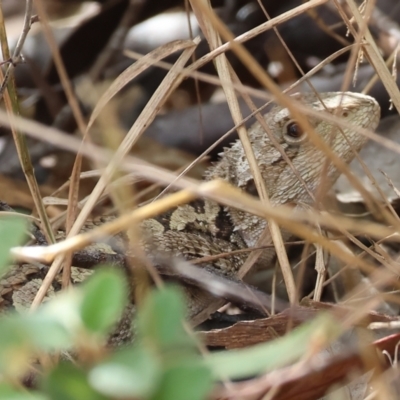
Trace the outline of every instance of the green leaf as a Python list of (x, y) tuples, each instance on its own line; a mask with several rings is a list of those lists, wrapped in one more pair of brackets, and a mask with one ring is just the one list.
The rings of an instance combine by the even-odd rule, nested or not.
[(15, 388), (10, 385), (3, 383), (1, 384), (0, 385), (0, 400), (50, 400), (49, 397), (39, 393), (31, 392), (24, 391), (24, 392), (17, 391)]
[(72, 364), (59, 364), (56, 368), (49, 373), (43, 380), (41, 386), (43, 392), (48, 394), (51, 399), (64, 400), (75, 400), (79, 399), (90, 400), (104, 400), (107, 398), (95, 391), (88, 382), (86, 374), (81, 370)]
[(183, 350), (186, 348), (194, 346), (195, 341), (189, 337), (183, 327), (183, 323), (185, 315), (184, 298), (181, 292), (177, 287), (167, 286), (167, 287), (151, 292), (145, 300), (142, 307), (138, 310), (137, 325), (139, 336), (145, 338), (153, 344), (165, 349), (173, 347)]
[(310, 323), (304, 324), (285, 336), (270, 342), (257, 345), (244, 349), (210, 353), (204, 361), (211, 369), (216, 379), (223, 377), (231, 379), (245, 378), (276, 369), (293, 362), (297, 360), (312, 349), (315, 342), (321, 345), (322, 341), (327, 344), (338, 337), (341, 332), (340, 326), (335, 319), (327, 314), (323, 314)]
[(203, 363), (192, 358), (193, 359), (187, 359), (186, 361), (168, 369), (164, 373), (156, 394), (150, 398), (152, 400), (185, 400), (189, 399), (194, 400), (201, 400), (206, 398), (213, 386), (212, 373)]
[(106, 333), (112, 326), (116, 324), (121, 317), (123, 311), (128, 297), (126, 282), (121, 271), (114, 269), (105, 268), (98, 271), (91, 277), (87, 281), (83, 286), (83, 299), (80, 310), (81, 317), (84, 324), (87, 329), (93, 332), (100, 333)]
[(28, 365), (28, 361), (32, 356), (33, 353), (39, 350), (61, 350), (69, 347), (72, 343), (66, 330), (56, 321), (33, 314), (21, 314), (13, 314), (9, 316), (4, 316), (0, 318), (0, 373), (4, 373), (9, 376), (14, 376), (19, 377), (25, 373)]
[(113, 355), (110, 360), (93, 368), (89, 375), (89, 381), (94, 388), (105, 395), (115, 398), (137, 397), (142, 398), (148, 398), (154, 391), (157, 387), (159, 379), (161, 374), (159, 362), (149, 350), (143, 346), (136, 346), (121, 350)]
[(5, 383), (0, 383), (0, 400), (50, 400), (48, 397), (43, 394), (38, 393), (34, 392), (30, 392), (24, 391), (25, 392), (20, 392), (12, 386)]
[(82, 288), (69, 288), (69, 289), (58, 293), (48, 301), (41, 305), (37, 311), (33, 315), (56, 322), (62, 326), (71, 338), (75, 339), (77, 334), (80, 335), (82, 331), (83, 325), (80, 313), (83, 296)]
[[(93, 368), (89, 374), (89, 381), (98, 391), (106, 395), (119, 398), (134, 398), (159, 399), (177, 398), (201, 400), (209, 390), (211, 386), (211, 372), (204, 364), (198, 355), (194, 340), (185, 331), (182, 324), (184, 316), (183, 296), (180, 291), (172, 287), (168, 287), (161, 290), (151, 292), (145, 300), (139, 312), (137, 324), (138, 332), (134, 346), (125, 348), (112, 355), (109, 360)], [(184, 387), (184, 396), (179, 390)], [(186, 382), (182, 383), (182, 377)]]
[(29, 336), (29, 339), (36, 349), (47, 351), (64, 350), (68, 348), (73, 344), (71, 335), (69, 333), (65, 328), (58, 320), (37, 313), (35, 314), (21, 315), (21, 324)]
[(1, 218), (0, 221), (0, 277), (5, 273), (11, 259), (9, 250), (13, 247), (21, 244), (23, 240), (26, 235), (27, 224), (25, 219), (16, 217), (14, 218), (10, 218)]

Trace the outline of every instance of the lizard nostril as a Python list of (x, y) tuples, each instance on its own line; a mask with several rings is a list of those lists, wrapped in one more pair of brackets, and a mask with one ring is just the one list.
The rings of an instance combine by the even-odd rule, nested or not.
[(345, 118), (349, 117), (350, 113), (349, 109), (347, 108), (343, 108), (341, 111), (340, 115), (344, 118)]

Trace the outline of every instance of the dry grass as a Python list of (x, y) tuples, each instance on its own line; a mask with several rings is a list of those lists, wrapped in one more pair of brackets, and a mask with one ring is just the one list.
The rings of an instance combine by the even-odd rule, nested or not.
[[(308, 242), (316, 244), (345, 264), (342, 270), (358, 269), (370, 277), (369, 285), (376, 290), (365, 297), (366, 285), (362, 282), (347, 293), (342, 302), (356, 298), (365, 300), (349, 311), (345, 318), (339, 322), (343, 331), (358, 324), (367, 316), (369, 312), (384, 300), (383, 288), (390, 283), (397, 287), (398, 262), (385, 255), (379, 244), (386, 239), (398, 242), (400, 224), (388, 200), (383, 196), (379, 201), (368, 193), (350, 171), (347, 165), (335, 155), (313, 130), (307, 119), (314, 111), (293, 101), (268, 75), (245, 48), (242, 43), (296, 16), (326, 2), (322, 0), (312, 0), (236, 38), (205, 1), (194, 0), (190, 2), (210, 47), (210, 53), (188, 66), (184, 67), (199, 43), (198, 39), (169, 43), (140, 58), (114, 81), (94, 105), (88, 124), (82, 117), (49, 27), (42, 1), (36, 0), (36, 5), (63, 84), (83, 137), (79, 139), (29, 120), (17, 117), (15, 89), (11, 82), (4, 96), (7, 112), (0, 111), (0, 123), (11, 127), (23, 161), (29, 159), (24, 155), (27, 151), (20, 139), (22, 133), (53, 144), (61, 149), (75, 152), (77, 156), (69, 190), (67, 223), (69, 235), (65, 241), (45, 248), (16, 248), (13, 253), (22, 258), (53, 262), (48, 275), (32, 306), (39, 305), (52, 281), (65, 263), (65, 256), (106, 234), (112, 234), (137, 225), (141, 220), (151, 217), (197, 197), (205, 197), (268, 219), (270, 231), (258, 242), (258, 246), (274, 243), (282, 270), (290, 302), (294, 304), (298, 301), (296, 285), (279, 228), (285, 228)], [(131, 156), (129, 152), (154, 119), (173, 91), (188, 75), (221, 86), (224, 92), (238, 133), (251, 167), (260, 200), (251, 197), (223, 182), (214, 181), (205, 183), (179, 175)], [(310, 210), (292, 212), (289, 207), (270, 207), (266, 188), (257, 165), (238, 104), (238, 97), (242, 96), (254, 112), (258, 111), (251, 102), (249, 95), (273, 100), (287, 108), (309, 134), (310, 139), (363, 195), (367, 206), (372, 213), (380, 216), (382, 222), (357, 221), (353, 219)], [(134, 78), (153, 65), (159, 65), (170, 70), (136, 121), (118, 145), (103, 148), (92, 143), (91, 132), (100, 123), (103, 133), (116, 129), (110, 118), (103, 118), (113, 107), (112, 98)], [(399, 90), (365, 22), (372, 9), (367, 7), (363, 17), (353, 0), (347, 0), (345, 5), (334, 2), (356, 43), (347, 47), (322, 62), (287, 90), (294, 88), (317, 72), (334, 58), (348, 50), (351, 54), (343, 81), (342, 91), (348, 90), (356, 70), (360, 51), (365, 56), (390, 95), (395, 108), (400, 112), (400, 95)], [(181, 190), (138, 208), (134, 208), (129, 212), (125, 210), (120, 218), (89, 233), (79, 234), (80, 229), (106, 190), (110, 192), (114, 181), (126, 172), (155, 183), (172, 186)], [(85, 203), (79, 203), (78, 194), (81, 177), (81, 156), (90, 159), (101, 171), (97, 184)], [(267, 93), (243, 86), (224, 54), (227, 50), (232, 50), (265, 89)], [(320, 233), (321, 228), (339, 232), (361, 249), (361, 254), (355, 255)], [(370, 398), (383, 399), (394, 398), (383, 374), (378, 373), (373, 379), (374, 386), (380, 389)], [(400, 154), (400, 145), (360, 128), (359, 132)], [(32, 173), (26, 172), (37, 210), (45, 209)], [(195, 71), (209, 61), (213, 61), (218, 73), (218, 78)], [(243, 277), (261, 253), (254, 249), (238, 276)], [(163, 63), (161, 59), (179, 50), (183, 53), (174, 65)], [(354, 235), (364, 235), (377, 242), (371, 247), (364, 246)], [(378, 365), (377, 357), (362, 353), (368, 366)], [(326, 119), (345, 127), (346, 123), (331, 114)], [(379, 263), (380, 267), (365, 259), (366, 252)], [(319, 293), (326, 282), (322, 280), (314, 290)], [(257, 394), (263, 393), (267, 389), (259, 382)], [(122, 202), (132, 203), (127, 194), (122, 194)], [(364, 336), (360, 341), (360, 347), (370, 344)], [(312, 362), (313, 351), (310, 351), (310, 358), (302, 361), (305, 365)], [(43, 225), (48, 227), (43, 214), (39, 213)], [(349, 10), (357, 26), (348, 20)], [(30, 172), (33, 168), (27, 163), (23, 169)], [(258, 121), (263, 122), (260, 114), (256, 114)], [(95, 88), (88, 84), (88, 88), (95, 93)], [(391, 300), (398, 302), (398, 298), (392, 295)], [(228, 388), (225, 394), (233, 395)]]

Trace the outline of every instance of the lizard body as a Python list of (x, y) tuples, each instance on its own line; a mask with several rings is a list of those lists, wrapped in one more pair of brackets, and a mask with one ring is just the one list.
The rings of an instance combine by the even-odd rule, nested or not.
[[(215, 255), (254, 246), (268, 223), (261, 218), (239, 210), (223, 207), (216, 203), (207, 199), (197, 201), (181, 206), (156, 218), (142, 222), (142, 229), (146, 242), (145, 248), (148, 254), (158, 254), (183, 257), (188, 260)], [(323, 171), (326, 161), (325, 154), (313, 146), (307, 135), (292, 118), (287, 108), (277, 106), (263, 116), (276, 140), (283, 149), (304, 182), (301, 182), (257, 121), (248, 132), (255, 156), (267, 189), (272, 205), (291, 203), (295, 206), (314, 203), (310, 193), (315, 194), (323, 177), (325, 187), (331, 186), (339, 176), (338, 170), (330, 162), (324, 175)], [(380, 112), (379, 106), (375, 100), (369, 96), (352, 93), (331, 92), (319, 94), (325, 105), (313, 94), (298, 95), (293, 96), (298, 100), (321, 113), (321, 119), (308, 116), (308, 121), (317, 133), (344, 162), (349, 163), (367, 140), (351, 129), (351, 125), (374, 130), (379, 122)], [(207, 180), (221, 178), (251, 194), (256, 194), (253, 178), (241, 142), (238, 140), (222, 152), (220, 161), (210, 167), (205, 176)], [(246, 253), (234, 253), (232, 256), (221, 258), (209, 263), (220, 274), (234, 277), (247, 257)], [(189, 316), (200, 322), (205, 316), (197, 318), (212, 300), (212, 296), (199, 289), (188, 290)], [(343, 119), (349, 124), (349, 128), (340, 129), (323, 119), (322, 113), (333, 113)], [(257, 267), (269, 267), (275, 254), (273, 249), (267, 249), (258, 262)], [(9, 275), (8, 281), (0, 280), (0, 296), (7, 285), (8, 293), (12, 292)], [(19, 290), (24, 290), (24, 284), (19, 283), (14, 297)], [(290, 236), (287, 232), (283, 232), (284, 240)], [(36, 276), (34, 269), (30, 274)]]
[[(308, 136), (292, 118), (287, 108), (277, 106), (263, 116), (276, 140), (283, 149), (307, 187), (301, 182), (257, 121), (248, 131), (249, 138), (272, 205), (278, 205), (290, 203), (296, 206), (314, 203), (310, 193), (314, 194), (324, 178), (324, 188), (329, 188), (336, 180), (340, 174), (333, 164), (329, 164), (324, 174), (323, 170), (327, 157), (308, 140)], [(219, 254), (254, 246), (268, 223), (264, 219), (236, 209), (225, 208), (208, 200), (179, 207), (160, 217), (143, 223), (144, 232), (149, 232), (150, 241), (149, 252), (153, 251), (182, 256), (191, 259)], [(294, 95), (295, 99), (321, 112), (332, 113), (346, 120), (349, 125), (375, 129), (379, 121), (380, 109), (376, 101), (371, 97), (355, 93), (328, 92), (319, 95), (324, 104), (313, 94)], [(256, 194), (254, 182), (242, 144), (239, 139), (221, 153), (221, 160), (207, 170), (205, 179), (223, 179), (251, 194)], [(349, 163), (366, 142), (366, 138), (349, 128), (340, 130), (330, 123), (318, 118), (309, 117), (308, 121), (319, 135), (344, 162)], [(212, 266), (222, 274), (233, 278), (249, 254), (241, 253), (212, 262)], [(196, 324), (208, 316), (197, 317), (207, 303), (211, 301), (208, 294), (205, 299), (197, 292), (195, 301), (189, 302), (190, 315)], [(269, 268), (275, 255), (275, 249), (265, 249), (254, 269)], [(288, 240), (291, 236), (289, 232), (283, 231), (283, 239)]]

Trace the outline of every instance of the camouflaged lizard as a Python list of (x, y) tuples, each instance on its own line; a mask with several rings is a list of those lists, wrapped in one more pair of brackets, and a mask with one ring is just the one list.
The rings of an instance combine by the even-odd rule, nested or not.
[[(157, 255), (179, 256), (189, 260), (226, 253), (254, 246), (268, 223), (263, 219), (242, 211), (221, 206), (213, 201), (200, 199), (172, 210), (153, 219), (144, 221), (142, 225), (143, 234), (147, 240), (145, 248), (149, 255)], [(301, 182), (278, 150), (274, 146), (267, 134), (257, 121), (248, 131), (249, 138), (272, 205), (289, 204), (313, 204), (310, 194), (315, 194), (323, 179), (325, 188), (331, 186), (340, 174), (332, 163), (323, 171), (326, 160), (325, 154), (319, 150), (308, 140), (308, 136), (291, 116), (287, 108), (277, 106), (264, 115), (265, 120), (276, 140), (284, 150), (304, 182)], [(380, 108), (375, 99), (365, 95), (347, 92), (330, 92), (319, 94), (320, 100), (315, 94), (293, 95), (298, 100), (321, 113), (321, 119), (314, 117), (308, 117), (308, 121), (320, 136), (343, 161), (350, 162), (366, 141), (365, 137), (351, 129), (352, 125), (374, 130), (379, 122)], [(205, 176), (206, 181), (217, 178), (223, 179), (251, 194), (256, 194), (253, 178), (241, 142), (237, 140), (221, 154), (220, 161), (210, 167)], [(0, 292), (4, 304), (18, 308), (17, 299), (25, 298), (26, 286), (35, 278), (40, 283), (40, 276), (33, 266), (25, 265), (26, 273), (20, 269), (9, 273), (0, 283)], [(214, 298), (202, 290), (194, 288), (187, 291), (188, 295), (189, 317), (198, 323), (208, 317), (201, 313)], [(247, 253), (235, 253), (231, 256), (224, 257), (208, 263), (218, 274), (234, 277), (236, 273), (247, 257)], [(271, 266), (275, 251), (271, 248), (265, 250), (258, 262), (257, 268), (267, 268)], [(346, 121), (349, 128), (341, 129), (323, 119), (323, 113), (332, 113)], [(284, 240), (290, 237), (289, 232), (283, 232)], [(118, 259), (121, 255), (120, 251), (115, 253)]]

